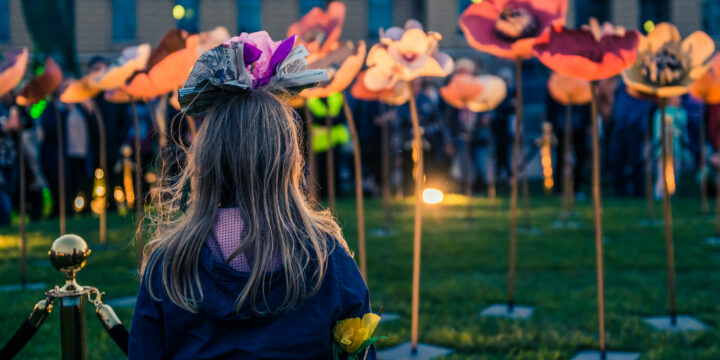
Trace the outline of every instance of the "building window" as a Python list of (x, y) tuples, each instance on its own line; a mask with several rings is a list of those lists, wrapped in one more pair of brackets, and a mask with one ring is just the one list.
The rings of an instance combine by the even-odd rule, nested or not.
[(199, 0), (175, 0), (175, 5), (173, 8), (173, 15), (177, 22), (177, 27), (192, 33), (199, 33)]
[(703, 30), (714, 39), (716, 40), (720, 39), (720, 23), (716, 20), (720, 18), (720, 0), (704, 0), (702, 3), (702, 11), (701, 9)]
[(0, 42), (9, 42), (10, 38), (10, 34), (9, 11), (9, 0), (0, 0)]
[(135, 40), (136, 22), (136, 4), (135, 0), (112, 0), (112, 38), (114, 42), (126, 42)]
[(238, 12), (238, 33), (246, 32), (250, 33), (262, 30), (261, 29), (261, 0), (237, 0)]
[(372, 39), (378, 38), (378, 30), (382, 28), (386, 29), (392, 26), (393, 22), (393, 5), (392, 0), (368, 0), (368, 37)]
[(317, 7), (324, 9), (326, 4), (326, 0), (301, 0), (299, 1), (300, 5), (300, 16), (302, 16), (311, 10), (312, 8)]
[(595, 18), (601, 23), (611, 20), (610, 11), (611, 1), (603, 0), (575, 0), (575, 26), (579, 28), (584, 24), (588, 24), (591, 17)]
[(660, 22), (669, 21), (669, 0), (640, 0), (640, 18), (639, 22), (644, 30), (648, 33), (654, 29), (654, 25)]

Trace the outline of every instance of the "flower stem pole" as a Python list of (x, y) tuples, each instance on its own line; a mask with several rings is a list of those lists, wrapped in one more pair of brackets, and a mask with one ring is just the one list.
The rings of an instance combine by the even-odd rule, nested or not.
[(133, 115), (134, 127), (134, 136), (135, 170), (135, 208), (137, 225), (136, 234), (136, 240), (138, 267), (142, 263), (143, 255), (143, 249), (144, 245), (142, 235), (142, 219), (144, 215), (144, 198), (142, 194), (142, 188), (141, 183), (142, 179), (141, 170), (142, 172), (141, 156), (140, 152), (141, 148), (139, 120), (137, 112), (136, 105), (134, 98), (131, 98), (131, 106)]
[(465, 195), (467, 199), (466, 215), (466, 219), (471, 219), (472, 211), (472, 183), (471, 172), (473, 171), (472, 164), (471, 152), (472, 142), (472, 129), (469, 134), (467, 139), (464, 153), (463, 153), (465, 169), (464, 172), (464, 179)]
[(354, 152), (354, 161), (355, 183), (358, 239), (358, 247), (360, 266), (360, 272), (367, 283), (366, 253), (364, 203), (362, 181), (362, 165), (361, 148), (357, 129), (352, 112), (343, 94), (343, 108), (353, 142)]
[(413, 84), (410, 82), (407, 83), (410, 93), (410, 108), (414, 139), (415, 165), (415, 190), (414, 194), (415, 200), (414, 225), (413, 267), (412, 307), (411, 330), (411, 338), (412, 352), (416, 354), (418, 345), (418, 327), (420, 284), (421, 236), (422, 238), (422, 195), (424, 184), (423, 151), (421, 132), (418, 117)]
[(599, 340), (601, 357), (605, 358), (606, 345), (605, 334), (605, 312), (604, 289), (604, 259), (603, 255), (602, 222), (601, 187), (600, 178), (600, 155), (597, 112), (597, 80), (591, 82), (591, 106), (592, 148), (593, 152), (592, 165), (592, 185), (594, 213), (595, 242), (596, 252), (596, 261), (598, 296), (598, 312)]
[(382, 192), (383, 216), (383, 227), (388, 230), (391, 219), (390, 205), (391, 199), (390, 176), (390, 160), (389, 127), (388, 121), (383, 120), (381, 127), (381, 140), (382, 144), (381, 161)]
[(22, 132), (25, 124), (21, 116), (19, 120), (20, 125), (18, 130), (19, 178), (19, 186), (20, 190), (19, 199), (19, 210), (20, 214), (19, 219), (20, 244), (21, 260), (21, 283), (24, 290), (27, 280), (27, 250), (26, 227), (26, 175), (25, 156), (23, 136)]
[(329, 114), (325, 117), (326, 133), (326, 138), (328, 146), (326, 154), (326, 172), (328, 200), (329, 209), (332, 213), (336, 213), (336, 200), (335, 177), (334, 150), (332, 139), (333, 117)]
[(306, 149), (307, 155), (307, 186), (309, 195), (312, 200), (317, 200), (318, 198), (317, 190), (315, 181), (316, 167), (316, 161), (315, 153), (313, 149), (313, 118), (308, 106), (304, 106), (305, 124)]
[(516, 105), (515, 128), (513, 145), (512, 162), (511, 196), (510, 201), (510, 224), (509, 247), (509, 260), (508, 283), (508, 309), (511, 313), (514, 307), (515, 283), (516, 251), (517, 229), (518, 184), (520, 141), (523, 112), (522, 89), (522, 60), (518, 58), (516, 61)]
[(100, 213), (100, 219), (99, 241), (101, 245), (105, 245), (107, 241), (107, 194), (109, 190), (107, 162), (106, 133), (104, 120), (97, 101), (93, 99), (92, 104), (98, 128), (99, 146), (99, 158), (100, 168), (103, 173), (103, 177), (105, 181), (105, 192), (103, 196), (104, 204)]
[(652, 174), (653, 161), (652, 150), (652, 138), (653, 120), (651, 115), (648, 120), (645, 135), (645, 186), (646, 208), (646, 218), (650, 221), (654, 219), (653, 179)]
[(496, 169), (495, 165), (496, 163), (495, 142), (494, 137), (491, 130), (489, 137), (489, 156), (488, 163), (489, 161), (488, 170), (488, 196), (490, 203), (490, 205), (494, 208), (496, 204)]
[(564, 147), (563, 162), (564, 179), (563, 184), (563, 219), (566, 223), (570, 215), (574, 210), (574, 186), (573, 171), (572, 156), (573, 152), (572, 145), (572, 134), (573, 130), (572, 119), (572, 105), (566, 105), (566, 113), (563, 142)]
[(668, 145), (672, 139), (668, 137), (669, 125), (672, 126), (672, 120), (667, 121), (665, 113), (666, 105), (664, 99), (661, 99), (658, 104), (661, 111), (661, 138), (662, 160), (663, 201), (664, 230), (665, 240), (668, 282), (669, 300), (669, 307), (671, 319), (671, 324), (675, 326), (677, 318), (675, 288), (675, 272), (673, 235), (672, 212), (670, 200), (670, 193), (668, 185), (668, 176), (675, 175), (670, 173), (672, 168), (668, 162)]
[(707, 165), (706, 158), (707, 154), (706, 149), (706, 140), (705, 117), (705, 108), (704, 104), (701, 108), (700, 125), (699, 133), (700, 139), (700, 172), (701, 176), (700, 181), (701, 203), (701, 212), (703, 215), (708, 214), (709, 210), (708, 196), (707, 189)]
[(57, 136), (58, 166), (58, 204), (60, 228), (60, 235), (65, 235), (67, 231), (66, 224), (66, 199), (65, 176), (65, 149), (64, 140), (65, 138), (64, 125), (56, 103), (54, 101), (53, 105), (56, 118)]

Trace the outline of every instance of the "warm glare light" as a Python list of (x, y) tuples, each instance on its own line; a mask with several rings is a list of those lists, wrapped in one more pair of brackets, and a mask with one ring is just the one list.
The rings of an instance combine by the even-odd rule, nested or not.
[(104, 186), (97, 186), (95, 189), (95, 194), (98, 196), (104, 196), (106, 192), (106, 190)]
[(116, 186), (114, 189), (113, 195), (116, 202), (122, 202), (125, 200), (125, 196), (124, 192), (120, 186)]
[(100, 168), (99, 168), (95, 170), (95, 177), (98, 179), (102, 179), (104, 176), (104, 171)]
[(443, 193), (440, 190), (432, 188), (428, 188), (423, 191), (423, 201), (427, 204), (436, 204), (441, 203), (444, 197)]
[(644, 22), (643, 27), (647, 34), (653, 31), (655, 27), (655, 25), (653, 21), (652, 20), (648, 20)]
[(83, 195), (77, 195), (73, 202), (74, 208), (76, 212), (80, 212), (84, 209), (85, 205), (85, 199)]
[(181, 5), (175, 5), (172, 10), (173, 17), (177, 20), (178, 20), (182, 19), (185, 15), (185, 8)]

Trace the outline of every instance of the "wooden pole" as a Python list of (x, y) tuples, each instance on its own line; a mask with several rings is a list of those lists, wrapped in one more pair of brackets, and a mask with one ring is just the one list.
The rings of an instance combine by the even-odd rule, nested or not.
[(672, 128), (672, 118), (666, 119), (665, 113), (666, 107), (665, 100), (661, 99), (658, 104), (661, 111), (661, 139), (662, 173), (661, 173), (663, 184), (663, 203), (664, 233), (666, 252), (669, 307), (672, 326), (676, 324), (677, 317), (675, 287), (675, 273), (674, 252), (673, 235), (672, 212), (668, 182), (668, 177), (672, 168), (668, 162), (669, 157), (668, 150), (668, 145), (672, 142), (672, 137), (668, 137), (667, 131)]
[(600, 174), (600, 159), (599, 136), (597, 113), (597, 81), (591, 81), (591, 93), (592, 139), (593, 158), (592, 161), (592, 179), (595, 235), (596, 261), (597, 281), (599, 341), (601, 358), (605, 358), (606, 349), (605, 328), (604, 272), (604, 266), (602, 224), (602, 206)]
[(495, 166), (496, 162), (495, 143), (494, 137), (491, 130), (489, 132), (489, 156), (488, 163), (489, 161), (488, 170), (488, 196), (490, 203), (491, 207), (495, 208), (496, 202), (496, 170)]
[(512, 164), (513, 168), (511, 182), (510, 217), (509, 252), (509, 264), (507, 293), (508, 297), (508, 311), (512, 312), (514, 308), (516, 255), (517, 227), (518, 186), (519, 166), (519, 158), (523, 110), (522, 91), (522, 61), (519, 57), (516, 61), (516, 104), (515, 129), (513, 145)]
[(473, 171), (471, 151), (472, 143), (472, 129), (468, 135), (463, 155), (464, 161), (464, 185), (465, 195), (467, 199), (466, 215), (466, 219), (471, 219), (472, 213), (472, 184), (471, 171)]
[(655, 216), (654, 213), (653, 184), (652, 169), (653, 165), (652, 146), (653, 116), (649, 116), (645, 134), (645, 186), (646, 208), (646, 216), (648, 221), (653, 221)]
[(328, 202), (329, 208), (332, 213), (336, 213), (336, 200), (335, 177), (334, 148), (332, 143), (332, 139), (333, 117), (329, 114), (325, 117), (326, 137), (328, 148), (326, 154), (326, 176), (327, 184)]
[(26, 227), (26, 176), (25, 155), (23, 134), (24, 120), (18, 112), (17, 116), (19, 117), (18, 142), (19, 179), (20, 196), (19, 197), (19, 213), (20, 211), (19, 223), (21, 260), (21, 283), (24, 290), (27, 282), (27, 250)]
[(133, 114), (134, 126), (134, 138), (135, 168), (135, 208), (137, 225), (136, 234), (136, 241), (138, 266), (142, 265), (144, 247), (142, 225), (142, 220), (144, 216), (144, 198), (142, 192), (142, 174), (141, 151), (141, 145), (139, 121), (136, 106), (135, 100), (131, 97), (131, 106)]
[(360, 265), (360, 271), (367, 284), (366, 246), (365, 237), (365, 227), (364, 202), (362, 180), (362, 161), (360, 141), (353, 115), (345, 96), (343, 94), (343, 107), (352, 138), (354, 150), (354, 156), (355, 188), (357, 216), (358, 238), (358, 249)]
[(309, 195), (311, 199), (317, 201), (318, 197), (316, 183), (316, 159), (313, 147), (313, 118), (308, 106), (306, 104), (304, 108), (305, 122), (306, 152), (307, 160), (307, 186)]
[(391, 215), (390, 206), (391, 198), (390, 175), (390, 161), (389, 126), (388, 121), (383, 121), (381, 125), (381, 145), (382, 149), (381, 154), (381, 170), (383, 217), (383, 227), (387, 230), (391, 221)]
[(58, 162), (58, 203), (60, 227), (60, 235), (65, 235), (67, 231), (66, 224), (66, 200), (65, 177), (65, 164), (64, 125), (59, 113), (56, 102), (53, 100), (53, 105), (56, 117)]
[(707, 154), (706, 147), (705, 112), (705, 105), (701, 106), (700, 129), (699, 133), (700, 139), (700, 172), (701, 176), (700, 181), (701, 203), (701, 212), (704, 216), (709, 213), (709, 208), (707, 182), (707, 165), (706, 158)]
[(564, 177), (563, 188), (563, 221), (567, 222), (569, 217), (574, 210), (574, 189), (573, 168), (572, 159), (573, 155), (572, 142), (573, 133), (572, 114), (572, 105), (566, 105), (566, 116), (565, 121), (563, 143), (564, 143), (563, 166)]
[(421, 250), (422, 226), (422, 194), (424, 186), (423, 151), (421, 131), (418, 118), (414, 88), (412, 83), (408, 81), (407, 85), (410, 92), (410, 108), (414, 139), (415, 165), (415, 190), (414, 194), (415, 198), (414, 225), (413, 270), (412, 305), (411, 332), (411, 346), (413, 354), (417, 352), (418, 342), (419, 303), (420, 289), (420, 272)]
[(104, 205), (100, 214), (99, 243), (104, 246), (107, 242), (107, 195), (109, 191), (108, 172), (107, 163), (106, 132), (104, 120), (97, 101), (93, 99), (92, 103), (98, 128), (99, 144), (99, 151), (100, 157), (99, 162), (103, 175), (105, 189), (105, 193), (103, 196), (103, 201)]

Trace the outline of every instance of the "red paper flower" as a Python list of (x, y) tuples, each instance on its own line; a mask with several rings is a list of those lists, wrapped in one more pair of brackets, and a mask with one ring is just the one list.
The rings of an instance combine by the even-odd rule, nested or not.
[(468, 109), (474, 112), (483, 112), (492, 110), (500, 104), (506, 96), (506, 83), (500, 78), (493, 75), (484, 75), (476, 77), (468, 73), (462, 72), (454, 75), (448, 85), (440, 88), (440, 94), (445, 101), (452, 106), (461, 109)]
[(4, 96), (18, 85), (26, 71), (28, 59), (28, 49), (24, 47), (20, 49), (14, 49), (8, 50), (3, 53), (5, 60), (0, 65), (0, 97)]
[(554, 71), (568, 76), (592, 81), (615, 76), (635, 62), (640, 34), (636, 30), (626, 31), (622, 26), (615, 27), (606, 22), (601, 27), (595, 18), (590, 18), (590, 26), (584, 26), (580, 29), (569, 29), (557, 26), (542, 35), (533, 48), (534, 55), (544, 64)]
[(360, 41), (356, 47), (352, 42), (348, 41), (340, 45), (337, 49), (326, 56), (308, 65), (308, 69), (328, 69), (329, 80), (314, 87), (303, 90), (299, 95), (305, 98), (322, 97), (326, 97), (334, 93), (344, 91), (352, 82), (361, 70), (365, 59), (366, 51), (366, 46), (364, 41)]
[(589, 103), (591, 100), (591, 89), (589, 81), (564, 75), (556, 72), (549, 77), (547, 85), (548, 91), (552, 98), (557, 102), (564, 105), (581, 105)]
[(333, 1), (328, 4), (327, 11), (323, 11), (320, 7), (314, 7), (308, 12), (297, 22), (290, 26), (287, 33), (288, 37), (293, 35), (297, 35), (297, 44), (303, 44), (310, 53), (307, 59), (311, 63), (317, 59), (325, 56), (337, 47), (337, 43), (341, 35), (346, 13), (346, 8), (343, 2), (337, 1)]
[(500, 57), (511, 59), (523, 59), (530, 58), (532, 54), (532, 47), (537, 37), (553, 25), (560, 26), (564, 25), (567, 11), (567, 0), (485, 0), (469, 6), (462, 14), (459, 20), (459, 25), (470, 45), (479, 50)]
[(691, 95), (707, 104), (720, 104), (720, 54), (713, 57), (711, 61), (712, 66), (709, 71), (693, 83), (690, 86), (689, 91)]
[(31, 105), (43, 99), (57, 89), (62, 82), (62, 72), (59, 66), (51, 57), (46, 57), (44, 69), (42, 74), (33, 78), (21, 89), (19, 94), (16, 99), (16, 103), (21, 106), (26, 106)]

